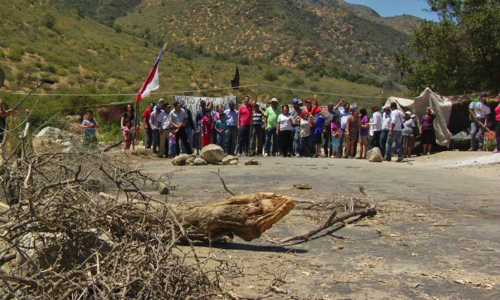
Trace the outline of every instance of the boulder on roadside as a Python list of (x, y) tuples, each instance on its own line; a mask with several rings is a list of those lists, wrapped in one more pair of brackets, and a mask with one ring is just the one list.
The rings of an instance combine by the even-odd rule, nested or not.
[(45, 127), (34, 137), (33, 142), (33, 148), (39, 152), (59, 152), (68, 153), (74, 150), (75, 145), (77, 148), (80, 143), (80, 139), (76, 135), (59, 129), (54, 127)]
[(196, 158), (193, 163), (196, 167), (197, 166), (207, 165), (207, 163), (204, 159), (200, 158)]
[(260, 165), (260, 164), (257, 160), (253, 159), (250, 160), (245, 162), (244, 165)]
[(195, 165), (194, 164), (194, 162), (196, 158), (195, 156), (191, 156), (191, 157), (187, 159), (185, 164), (191, 166)]
[(201, 153), (201, 158), (205, 160), (208, 164), (218, 164), (222, 162), (224, 157), (224, 150), (219, 146), (214, 144), (210, 144), (202, 148)]
[(158, 190), (161, 195), (167, 195), (169, 194), (169, 190), (168, 186), (164, 183), (162, 182), (158, 182)]
[(368, 151), (367, 155), (369, 162), (383, 162), (383, 157), (380, 148), (376, 147), (374, 147)]
[(222, 165), (236, 165), (238, 162), (238, 157), (232, 155), (228, 155), (222, 159)]
[(172, 160), (172, 164), (176, 166), (182, 166), (186, 165), (186, 162), (189, 158), (194, 157), (196, 156), (192, 155), (186, 154), (182, 154), (177, 156)]

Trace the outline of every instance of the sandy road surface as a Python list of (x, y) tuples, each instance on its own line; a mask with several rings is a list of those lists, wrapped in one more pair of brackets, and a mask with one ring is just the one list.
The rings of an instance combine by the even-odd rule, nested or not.
[[(346, 299), (406, 299), (500, 299), (500, 199), (498, 191), (500, 184), (500, 164), (490, 164), (500, 160), (500, 154), (447, 152), (427, 157), (413, 158), (404, 163), (370, 163), (366, 161), (337, 159), (258, 158), (261, 166), (224, 166), (174, 167), (168, 160), (148, 159), (131, 156), (132, 162), (155, 176), (178, 169), (171, 181), (177, 186), (167, 200), (176, 205), (193, 205), (217, 201), (227, 196), (218, 178), (210, 172), (219, 169), (230, 189), (237, 193), (252, 193), (262, 191), (278, 192), (294, 198), (320, 201), (330, 199), (332, 195), (359, 196), (358, 187), (363, 185), (378, 202), (379, 210), (378, 215), (306, 243), (283, 247), (273, 246), (262, 239), (247, 243), (238, 239), (231, 243), (212, 248), (199, 246), (200, 255), (210, 255), (237, 262), (243, 269), (243, 277), (236, 276), (225, 282), (226, 287), (240, 295), (251, 297)], [(305, 232), (318, 224), (320, 218), (328, 213), (309, 211), (299, 206), (265, 234), (277, 238)], [(264, 293), (275, 277), (284, 278), (284, 284), (279, 287), (289, 294)], [(304, 183), (312, 185), (313, 190), (297, 190), (291, 187), (295, 183)], [(473, 164), (477, 157), (491, 165)]]

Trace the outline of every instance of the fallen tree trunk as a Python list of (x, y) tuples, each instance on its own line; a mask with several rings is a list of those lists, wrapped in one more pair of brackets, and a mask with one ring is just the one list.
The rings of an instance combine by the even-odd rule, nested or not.
[(295, 206), (294, 201), (290, 198), (282, 195), (271, 193), (259, 193), (247, 195), (233, 196), (224, 201), (190, 209), (183, 213), (185, 222), (195, 230), (187, 235), (204, 236), (212, 240), (216, 240), (223, 236), (230, 236), (235, 235), (246, 241), (250, 241), (261, 236), (261, 234), (289, 213)]

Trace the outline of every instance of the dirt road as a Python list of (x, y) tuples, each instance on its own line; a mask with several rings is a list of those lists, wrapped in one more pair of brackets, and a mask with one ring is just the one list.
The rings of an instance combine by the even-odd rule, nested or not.
[[(226, 287), (239, 295), (254, 297), (268, 296), (272, 298), (341, 299), (416, 299), (500, 299), (500, 198), (498, 194), (500, 179), (500, 164), (486, 166), (460, 163), (471, 159), (471, 154), (490, 162), (490, 153), (445, 153), (434, 156), (414, 158), (404, 163), (370, 163), (366, 161), (338, 159), (260, 158), (261, 166), (222, 166), (176, 167), (166, 160), (135, 158), (131, 156), (133, 163), (140, 165), (151, 174), (158, 175), (177, 170), (170, 181), (177, 186), (167, 200), (175, 205), (188, 206), (217, 201), (227, 197), (217, 176), (210, 172), (219, 169), (230, 190), (236, 193), (252, 193), (262, 191), (278, 192), (301, 200), (323, 201), (342, 195), (346, 197), (359, 196), (359, 186), (364, 186), (377, 201), (379, 209), (378, 215), (305, 243), (278, 248), (261, 239), (250, 243), (239, 240), (213, 248), (199, 247), (200, 254), (235, 261), (242, 267), (244, 276), (235, 276), (225, 283)], [(298, 207), (266, 233), (269, 237), (278, 238), (305, 232), (317, 225), (328, 212), (307, 211), (303, 205)], [(311, 184), (312, 190), (297, 190), (291, 186), (296, 183)], [(271, 283), (280, 285), (279, 290), (288, 294), (265, 291)]]

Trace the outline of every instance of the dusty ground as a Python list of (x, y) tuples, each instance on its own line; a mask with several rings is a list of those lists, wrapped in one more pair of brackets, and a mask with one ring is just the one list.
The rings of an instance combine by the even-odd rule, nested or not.
[[(370, 163), (366, 161), (337, 159), (258, 158), (261, 166), (223, 166), (175, 167), (167, 160), (131, 155), (130, 161), (156, 176), (176, 170), (170, 182), (177, 186), (166, 200), (174, 205), (188, 206), (217, 201), (229, 196), (223, 189), (217, 176), (210, 172), (219, 169), (230, 190), (237, 193), (252, 193), (262, 191), (278, 192), (299, 200), (325, 201), (335, 196), (359, 197), (358, 186), (365, 186), (378, 203), (379, 213), (374, 218), (366, 219), (308, 242), (284, 247), (274, 246), (262, 239), (248, 243), (236, 238), (233, 242), (212, 248), (201, 246), (197, 248), (201, 256), (212, 256), (237, 262), (245, 276), (235, 276), (225, 282), (226, 288), (241, 296), (249, 297), (330, 299), (500, 299), (500, 198), (498, 194), (500, 179), (500, 154), (481, 153), (445, 152), (431, 156), (412, 158), (403, 163)], [(327, 216), (328, 212), (306, 210), (303, 203), (267, 232), (267, 237), (278, 238), (303, 233), (317, 225), (320, 218)], [(289, 294), (266, 293), (266, 289), (276, 279), (283, 279), (283, 283), (279, 288)], [(298, 190), (291, 187), (295, 183), (311, 184), (313, 190)]]

